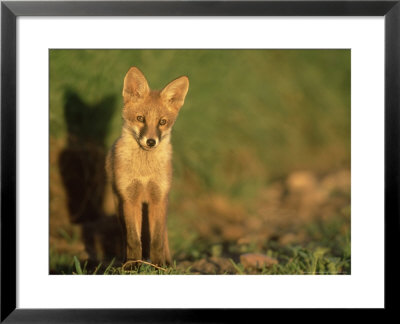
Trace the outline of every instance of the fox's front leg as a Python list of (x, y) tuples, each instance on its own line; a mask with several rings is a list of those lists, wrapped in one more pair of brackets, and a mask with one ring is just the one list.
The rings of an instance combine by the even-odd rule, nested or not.
[(166, 217), (167, 201), (163, 200), (149, 205), (149, 214), (150, 236), (151, 239), (150, 244), (150, 258), (153, 263), (160, 265), (170, 264), (171, 260), (169, 252), (168, 239), (166, 232), (167, 230)]
[(141, 260), (142, 258), (141, 230), (142, 222), (142, 208), (141, 203), (133, 203), (129, 201), (125, 201), (123, 205), (123, 211), (126, 233), (126, 261), (133, 260)]
[(165, 225), (164, 243), (164, 251), (165, 261), (167, 265), (171, 265), (172, 263), (169, 246), (168, 236), (167, 229), (167, 221)]

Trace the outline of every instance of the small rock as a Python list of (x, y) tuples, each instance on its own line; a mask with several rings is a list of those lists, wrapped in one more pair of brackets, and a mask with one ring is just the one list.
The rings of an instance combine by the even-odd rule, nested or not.
[(197, 272), (203, 274), (215, 274), (216, 272), (216, 266), (208, 261), (207, 259), (203, 259), (196, 261), (192, 264), (191, 271), (193, 272)]
[(236, 241), (241, 237), (244, 235), (244, 230), (243, 226), (239, 225), (227, 225), (223, 227), (222, 231), (222, 235), (225, 241)]
[(193, 272), (197, 272), (203, 274), (223, 274), (225, 273), (230, 274), (234, 274), (236, 271), (229, 259), (225, 258), (216, 257), (212, 257), (210, 258), (202, 259), (197, 261), (192, 264), (191, 271)]
[(218, 257), (212, 257), (208, 260), (213, 263), (218, 267), (217, 273), (222, 274), (232, 274), (236, 273), (236, 270), (232, 263), (228, 258)]
[(315, 176), (313, 173), (306, 171), (297, 171), (299, 172), (294, 172), (288, 177), (287, 181), (287, 185), (290, 192), (294, 193), (308, 191), (313, 190), (315, 189), (317, 185), (317, 181)]
[(259, 269), (263, 267), (268, 267), (278, 263), (279, 262), (275, 259), (266, 255), (253, 253), (248, 253), (240, 256), (240, 262), (243, 266), (245, 269), (249, 269), (253, 268)]

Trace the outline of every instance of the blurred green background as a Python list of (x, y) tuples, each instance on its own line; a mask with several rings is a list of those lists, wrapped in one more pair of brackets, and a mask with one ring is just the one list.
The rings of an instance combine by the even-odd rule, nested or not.
[[(324, 267), (332, 261), (338, 264), (335, 271), (349, 273), (350, 269), (350, 50), (50, 50), (50, 273), (70, 273), (74, 267), (73, 256), (82, 261), (106, 262), (120, 249), (111, 243), (115, 235), (101, 229), (116, 228), (103, 168), (105, 153), (121, 132), (122, 87), (124, 75), (132, 65), (140, 68), (152, 89), (160, 89), (178, 76), (187, 75), (190, 81), (189, 91), (173, 130), (173, 183), (171, 192), (168, 224), (171, 248), (177, 263), (192, 265), (211, 258), (232, 259), (232, 263), (243, 267), (239, 257), (245, 253), (259, 253), (278, 260), (272, 269), (263, 269), (264, 273), (288, 273), (288, 261), (299, 247), (312, 256), (317, 252), (328, 258)], [(301, 266), (295, 273), (307, 273)], [(282, 251), (288, 246), (292, 246), (292, 251)]]

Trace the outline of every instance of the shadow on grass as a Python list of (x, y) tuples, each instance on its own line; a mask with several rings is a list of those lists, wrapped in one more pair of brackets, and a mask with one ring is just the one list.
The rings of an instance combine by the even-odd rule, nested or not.
[(91, 105), (86, 103), (73, 89), (66, 89), (64, 96), (64, 115), (67, 126), (67, 145), (59, 154), (59, 169), (67, 197), (67, 204), (70, 224), (77, 224), (81, 226), (82, 236), (86, 251), (89, 256), (89, 266), (97, 265), (99, 261), (109, 260), (120, 254), (121, 247), (120, 236), (120, 226), (116, 217), (112, 215), (106, 215), (103, 209), (106, 184), (105, 159), (106, 155), (105, 138), (108, 132), (116, 101), (114, 96), (106, 96), (96, 103)]

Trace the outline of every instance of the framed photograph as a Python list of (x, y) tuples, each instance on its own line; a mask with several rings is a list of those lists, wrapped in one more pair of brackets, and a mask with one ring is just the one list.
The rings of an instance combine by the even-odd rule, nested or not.
[(398, 185), (399, 143), (399, 62), (400, 4), (396, 1), (90, 1), (58, 1), (38, 2), (4, 1), (1, 5), (1, 187), (1, 320), (7, 322), (115, 322), (146, 321), (223, 322), (238, 309), (257, 312), (280, 308), (356, 308), (393, 309), (394, 301), (389, 297), (395, 288), (393, 257), (399, 231)]

